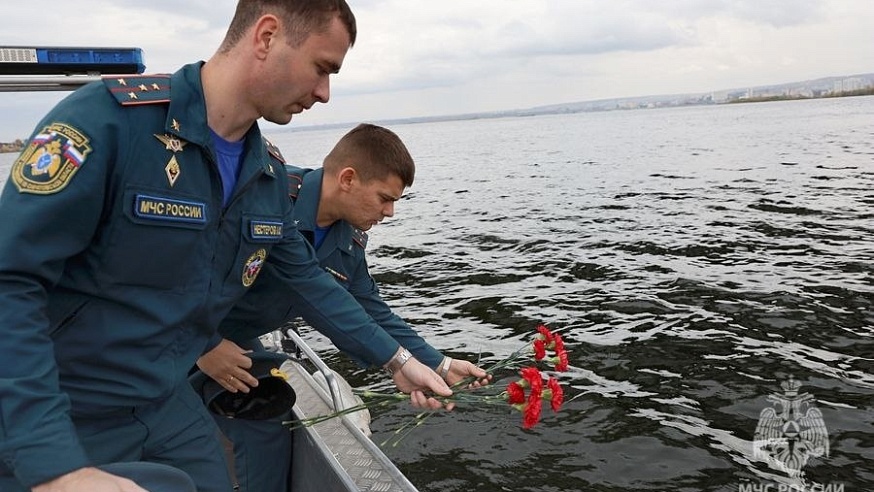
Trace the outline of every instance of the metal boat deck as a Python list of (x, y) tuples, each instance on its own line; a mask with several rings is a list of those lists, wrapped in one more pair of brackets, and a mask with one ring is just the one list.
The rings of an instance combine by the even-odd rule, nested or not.
[[(344, 492), (348, 491), (399, 492), (417, 492), (417, 488), (399, 471), (395, 465), (348, 416), (344, 415), (306, 427), (295, 429), (293, 437), (292, 476), (290, 490), (296, 492)], [(288, 335), (324, 376), (330, 393), (307, 371), (302, 363), (296, 360), (291, 360), (283, 364), (282, 369), (289, 377), (289, 381), (298, 396), (293, 410), (297, 418), (302, 419), (333, 413), (335, 408), (346, 408), (351, 401), (351, 395), (343, 395), (333, 373), (303, 341), (290, 329)]]

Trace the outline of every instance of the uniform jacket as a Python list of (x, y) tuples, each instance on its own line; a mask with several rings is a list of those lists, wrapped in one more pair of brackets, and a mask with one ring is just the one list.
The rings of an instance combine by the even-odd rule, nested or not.
[[(410, 350), (417, 359), (432, 368), (436, 368), (444, 357), (426, 342), (422, 337), (390, 309), (381, 297), (376, 283), (369, 272), (365, 254), (368, 237), (366, 233), (341, 220), (334, 223), (316, 252), (320, 265), (333, 276), (335, 280), (348, 290), (369, 315), (401, 345)], [(289, 175), (289, 193), (294, 202), (294, 217), (299, 231), (312, 243), (315, 229), (323, 175), (323, 169), (310, 170), (287, 165), (286, 169)], [(299, 192), (295, 193), (295, 182), (301, 182)], [(365, 363), (357, 358), (352, 355), (360, 363)]]
[(169, 396), (185, 377), (218, 325), (269, 264), (270, 280), (259, 283), (268, 295), (274, 288), (338, 347), (374, 364), (385, 364), (399, 345), (366, 315), (355, 300), (319, 267), (311, 247), (295, 229), (281, 156), (265, 144), (256, 124), (249, 131), (239, 180), (227, 208), (222, 206), (222, 184), (213, 153), (200, 77), (200, 64), (191, 64), (170, 75), (121, 78), (89, 84), (64, 99), (39, 123), (29, 145), (15, 162), (0, 202), (0, 457), (24, 485), (36, 484), (90, 464), (76, 437), (71, 415), (101, 417)]

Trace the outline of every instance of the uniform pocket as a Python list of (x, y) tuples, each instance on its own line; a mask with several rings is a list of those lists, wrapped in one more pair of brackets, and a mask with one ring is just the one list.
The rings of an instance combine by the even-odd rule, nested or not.
[(206, 202), (201, 198), (168, 194), (152, 190), (132, 188), (125, 190), (120, 220), (115, 220), (108, 235), (103, 253), (104, 261), (99, 270), (109, 283), (181, 291), (200, 287), (208, 281), (208, 266), (210, 259), (205, 247), (211, 243), (208, 228), (210, 210)]

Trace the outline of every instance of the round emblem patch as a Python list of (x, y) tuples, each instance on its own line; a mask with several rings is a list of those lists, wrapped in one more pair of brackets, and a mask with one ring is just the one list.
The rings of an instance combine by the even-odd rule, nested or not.
[(86, 157), (92, 150), (88, 140), (81, 132), (70, 126), (60, 123), (53, 123), (45, 128), (33, 138), (13, 165), (10, 176), (21, 193), (50, 194), (63, 190), (84, 162)]
[(267, 256), (266, 250), (262, 248), (258, 250), (250, 256), (244, 264), (242, 276), (242, 283), (245, 287), (249, 287), (253, 284), (261, 269)]

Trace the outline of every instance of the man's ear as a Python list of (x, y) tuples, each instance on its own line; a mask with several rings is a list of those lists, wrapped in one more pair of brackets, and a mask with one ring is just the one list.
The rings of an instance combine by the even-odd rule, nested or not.
[(279, 21), (275, 16), (267, 14), (261, 17), (256, 23), (252, 32), (252, 38), (255, 52), (258, 58), (263, 60), (271, 49), (271, 45), (276, 43), (278, 34), (281, 32), (281, 26)]
[(343, 191), (349, 191), (353, 185), (358, 179), (357, 173), (355, 169), (351, 167), (344, 167), (338, 174), (338, 183), (340, 187)]

